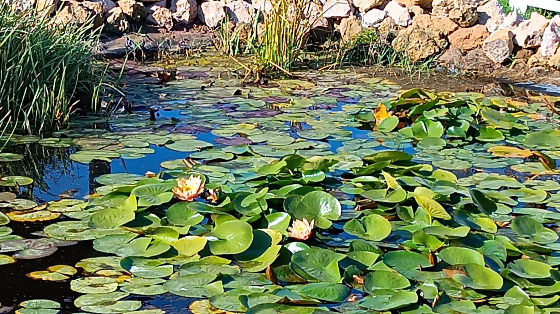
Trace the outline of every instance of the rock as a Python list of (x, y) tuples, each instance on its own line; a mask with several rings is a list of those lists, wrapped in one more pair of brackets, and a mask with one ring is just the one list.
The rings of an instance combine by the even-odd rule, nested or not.
[(460, 28), (454, 32), (449, 35), (448, 39), (451, 44), (459, 49), (463, 52), (475, 49), (481, 47), (484, 41), (489, 35), (489, 34), (484, 25), (478, 25), (468, 28)]
[[(72, 23), (84, 24), (89, 22), (93, 22), (94, 27), (99, 27), (103, 25), (103, 20), (102, 16), (99, 12), (99, 5), (97, 8), (98, 13), (88, 8), (81, 3), (76, 1), (65, 1), (63, 7), (57, 13), (53, 19), (52, 22), (57, 25), (63, 26), (67, 24)], [(85, 5), (91, 5), (89, 3)]]
[(354, 12), (353, 8), (347, 0), (326, 0), (323, 6), (323, 17), (328, 18), (345, 18), (351, 16)]
[(409, 13), (407, 8), (403, 6), (397, 1), (390, 1), (386, 6), (384, 10), (388, 16), (392, 18), (397, 25), (404, 27), (408, 26), (412, 21)]
[(205, 2), (201, 4), (198, 8), (198, 16), (201, 21), (210, 28), (214, 28), (219, 25), (219, 24), (226, 16), (226, 14), (223, 3), (219, 1), (208, 1), (210, 2)]
[(477, 5), (471, 1), (467, 0), (434, 0), (432, 4), (433, 9), (432, 14), (440, 18), (449, 18), (460, 26), (463, 27), (469, 27), (474, 25), (477, 23), (478, 19)]
[(410, 8), (414, 6), (418, 6), (424, 9), (428, 9), (432, 8), (432, 0), (395, 0), (397, 1), (405, 6)]
[(455, 73), (461, 71), (462, 65), (463, 55), (459, 49), (451, 45), (442, 55), (438, 57), (436, 61), (440, 66), (445, 68), (451, 72)]
[(398, 34), (402, 27), (398, 26), (391, 17), (386, 17), (379, 25), (377, 29), (380, 41), (385, 42), (391, 42)]
[(560, 70), (560, 48), (554, 55), (550, 56), (544, 56), (542, 55), (542, 51), (539, 49), (536, 54), (530, 57), (529, 62), (528, 60), (528, 65), (532, 67), (541, 66), (545, 66), (554, 68)]
[(265, 13), (269, 13), (272, 11), (273, 7), (271, 0), (255, 0), (251, 2), (253, 3), (252, 4), (254, 8), (254, 9)]
[(487, 30), (491, 33), (497, 30), (504, 21), (506, 15), (502, 5), (496, 0), (491, 0), (482, 5), (477, 8), (478, 14), (478, 23), (486, 26)]
[(121, 7), (115, 7), (108, 12), (105, 22), (105, 30), (109, 32), (122, 33), (126, 32), (129, 29), (130, 25), (124, 12)]
[(164, 7), (159, 6), (155, 6), (158, 7), (150, 13), (147, 18), (147, 21), (151, 23), (160, 27), (162, 27), (169, 31), (173, 28), (174, 25), (172, 12), (168, 9)]
[(519, 60), (528, 61), (532, 55), (534, 55), (535, 52), (531, 49), (520, 49), (515, 55), (514, 59)]
[(386, 11), (381, 10), (377, 9), (372, 9), (366, 13), (362, 15), (362, 25), (364, 28), (377, 27), (381, 24), (381, 22), (385, 19), (387, 15)]
[(93, 2), (97, 2), (101, 3), (103, 9), (103, 13), (106, 14), (111, 10), (116, 7), (117, 7), (116, 3), (111, 0), (92, 0)]
[(362, 31), (361, 21), (355, 16), (351, 16), (347, 18), (343, 18), (337, 28), (341, 35), (342, 42), (347, 43), (351, 41), (357, 35)]
[(2, 3), (9, 3), (12, 9), (18, 11), (23, 11), (30, 10), (34, 8), (36, 4), (36, 0), (3, 0)]
[(405, 52), (412, 62), (416, 62), (432, 56), (438, 53), (447, 47), (448, 43), (444, 36), (440, 32), (429, 29), (423, 29), (416, 26), (412, 26), (401, 30), (400, 30), (397, 36), (392, 43), (393, 48), (398, 51)]
[(56, 11), (58, 8), (60, 4), (60, 0), (37, 0), (36, 5), (36, 9), (39, 11), (46, 11), (45, 13), (49, 15)]
[(496, 63), (500, 64), (507, 60), (512, 54), (514, 46), (513, 39), (513, 33), (509, 30), (504, 29), (493, 32), (490, 36), (489, 35), (486, 39), (483, 44), (483, 50), (486, 56), (491, 60)]
[(549, 23), (548, 19), (541, 15), (536, 12), (533, 12), (530, 19), (522, 22), (515, 28), (512, 31), (514, 35), (514, 43), (523, 48), (532, 48), (540, 46), (545, 30)]
[(305, 17), (310, 24), (312, 29), (319, 28), (328, 28), (329, 24), (328, 20), (322, 16), (323, 9), (321, 5), (315, 2), (308, 2), (304, 10)]
[(523, 16), (520, 15), (517, 11), (513, 11), (506, 15), (503, 22), (502, 23), (498, 28), (499, 29), (507, 29), (512, 30), (516, 28), (519, 24), (525, 20)]
[(543, 56), (551, 56), (555, 54), (558, 49), (560, 45), (560, 16), (556, 15), (553, 19), (551, 19), (549, 24), (546, 28), (543, 34), (540, 51)]
[(476, 72), (484, 73), (488, 73), (492, 72), (496, 65), (486, 56), (481, 48), (477, 48), (467, 52), (463, 58), (461, 63), (461, 67), (463, 71)]
[(374, 8), (376, 8), (382, 5), (385, 1), (386, 0), (352, 0), (353, 5), (357, 8), (360, 13), (364, 13)]
[(411, 6), (407, 6), (409, 9), (409, 11), (413, 17), (419, 16), (422, 15), (426, 15), (426, 13), (425, 9), (419, 6), (415, 5)]
[(181, 23), (188, 24), (194, 21), (198, 14), (198, 6), (196, 0), (173, 0), (171, 3), (170, 9), (174, 17), (177, 21)]
[(228, 15), (230, 20), (234, 23), (238, 23), (253, 24), (253, 7), (248, 3), (242, 0), (233, 0), (235, 1), (230, 1), (226, 3), (225, 10)]
[(97, 15), (101, 16), (104, 14), (103, 5), (101, 2), (89, 1), (84, 1), (80, 4), (89, 10), (93, 12)]
[(444, 36), (447, 36), (453, 32), (458, 29), (459, 26), (449, 18), (439, 18), (435, 16), (427, 14), (417, 15), (413, 20), (412, 25), (422, 29), (427, 29), (439, 32)]
[(145, 19), (147, 15), (147, 12), (145, 6), (141, 3), (134, 0), (118, 0), (117, 3), (124, 13), (130, 19), (134, 21), (141, 21)]

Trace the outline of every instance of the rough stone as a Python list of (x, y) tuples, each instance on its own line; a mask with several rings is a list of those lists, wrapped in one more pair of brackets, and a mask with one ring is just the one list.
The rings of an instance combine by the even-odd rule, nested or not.
[(484, 41), (489, 35), (489, 34), (484, 25), (478, 25), (468, 28), (460, 28), (454, 32), (449, 35), (448, 39), (451, 44), (459, 49), (463, 52), (475, 49), (481, 47)]
[(271, 0), (255, 0), (251, 2), (253, 3), (252, 4), (254, 8), (254, 9), (265, 13), (269, 13), (272, 11), (273, 7)]
[(424, 9), (428, 9), (432, 8), (432, 0), (395, 0), (397, 1), (405, 6), (410, 8), (414, 6), (418, 6)]
[(451, 45), (442, 55), (438, 57), (436, 61), (440, 66), (445, 68), (451, 72), (454, 73), (461, 71), (462, 67), (463, 55), (459, 49)]
[(50, 14), (56, 11), (58, 8), (60, 4), (60, 0), (37, 0), (36, 5), (37, 10), (40, 11), (46, 11), (46, 14)]
[(194, 21), (198, 14), (198, 6), (196, 0), (173, 0), (171, 3), (170, 9), (174, 17), (177, 21), (181, 23), (188, 24)]
[(422, 29), (417, 26), (413, 26), (400, 30), (396, 38), (393, 40), (392, 45), (395, 50), (405, 52), (410, 59), (410, 60), (414, 62), (428, 58), (438, 53), (447, 47), (448, 42), (440, 32), (428, 29)]
[(512, 30), (516, 28), (519, 24), (525, 20), (523, 16), (518, 13), (520, 12), (514, 11), (506, 15), (503, 22), (502, 23), (498, 28), (499, 29), (507, 29)]
[(560, 16), (556, 15), (553, 19), (551, 19), (549, 24), (546, 28), (543, 34), (541, 46), (541, 54), (544, 56), (551, 56), (555, 54), (558, 49), (560, 45)]
[(413, 26), (423, 29), (428, 29), (439, 32), (444, 36), (447, 36), (453, 32), (458, 29), (459, 26), (454, 22), (448, 18), (439, 18), (435, 16), (426, 14), (416, 16), (413, 20)]
[(221, 21), (226, 17), (226, 14), (223, 3), (219, 1), (208, 1), (210, 2), (205, 2), (200, 5), (198, 9), (198, 16), (201, 21), (206, 25), (212, 28), (218, 26)]
[(328, 20), (322, 16), (323, 8), (321, 4), (314, 2), (309, 1), (304, 10), (304, 14), (307, 21), (311, 24), (311, 28), (328, 28), (329, 24)]
[(225, 10), (228, 15), (230, 20), (234, 23), (239, 23), (252, 24), (253, 20), (253, 10), (252, 6), (248, 3), (242, 0), (233, 0), (235, 1), (230, 1), (226, 3)]
[(398, 34), (402, 27), (398, 26), (391, 17), (386, 17), (379, 25), (379, 27), (377, 28), (379, 36), (381, 41), (391, 42)]
[(531, 67), (542, 66), (551, 67), (560, 70), (560, 48), (554, 55), (550, 56), (543, 56), (541, 51), (540, 50), (535, 54), (529, 58), (528, 65)]
[(548, 19), (534, 11), (531, 15), (530, 19), (522, 22), (514, 29), (512, 31), (514, 35), (514, 42), (519, 46), (525, 48), (530, 48), (539, 47), (541, 43), (543, 38), (544, 32), (549, 23)]
[(101, 2), (89, 1), (84, 1), (80, 4), (89, 10), (93, 12), (97, 15), (103, 15), (104, 11), (103, 9), (103, 5)]
[(482, 5), (477, 8), (478, 14), (478, 23), (486, 26), (487, 30), (491, 33), (497, 30), (504, 21), (506, 15), (502, 5), (496, 0), (491, 0)]
[(381, 10), (377, 9), (373, 9), (362, 15), (362, 26), (365, 28), (375, 27), (379, 27), (379, 26), (384, 19), (385, 19), (387, 15), (386, 11)]
[(374, 8), (376, 8), (382, 5), (385, 1), (386, 0), (352, 0), (353, 5), (357, 8), (360, 13), (364, 13)]
[(354, 13), (354, 9), (352, 5), (346, 0), (326, 0), (323, 6), (323, 17), (328, 18), (345, 18), (350, 16)]
[(465, 0), (434, 0), (432, 4), (433, 7), (432, 14), (440, 18), (449, 18), (460, 26), (463, 27), (469, 27), (474, 25), (477, 23), (478, 19), (477, 5), (471, 1)]
[(122, 33), (126, 32), (129, 29), (130, 25), (124, 12), (121, 7), (115, 7), (108, 12), (105, 22), (105, 30), (109, 32)]
[(341, 35), (342, 42), (345, 43), (350, 42), (357, 35), (362, 31), (361, 21), (355, 16), (351, 16), (347, 18), (343, 18), (337, 28)]
[(141, 3), (134, 0), (119, 0), (117, 3), (118, 5), (129, 19), (136, 21), (141, 21), (145, 19), (147, 15), (147, 11), (144, 5)]
[(486, 56), (491, 60), (496, 63), (502, 63), (508, 59), (512, 54), (514, 46), (513, 39), (513, 32), (504, 29), (493, 32), (490, 36), (487, 37), (483, 44), (483, 50)]
[(408, 26), (412, 21), (410, 14), (407, 8), (403, 6), (397, 1), (390, 1), (386, 6), (384, 10), (388, 16), (394, 20), (397, 25), (404, 27)]
[(461, 63), (462, 69), (464, 71), (475, 72), (479, 72), (490, 73), (496, 66), (483, 52), (482, 48), (477, 48), (467, 52), (463, 59)]
[(7, 4), (8, 2), (13, 10), (22, 11), (29, 10), (34, 8), (36, 4), (36, 0), (5, 0), (1, 1)]
[(81, 3), (76, 1), (66, 1), (61, 9), (60, 9), (52, 20), (54, 24), (63, 26), (69, 23), (73, 23), (84, 24), (92, 21), (94, 27), (99, 27), (103, 25), (103, 20), (102, 15), (88, 8)]
[(160, 27), (162, 27), (169, 31), (173, 28), (174, 25), (173, 20), (173, 16), (171, 11), (165, 7), (157, 6), (157, 8), (150, 13), (147, 18), (148, 22), (149, 22)]

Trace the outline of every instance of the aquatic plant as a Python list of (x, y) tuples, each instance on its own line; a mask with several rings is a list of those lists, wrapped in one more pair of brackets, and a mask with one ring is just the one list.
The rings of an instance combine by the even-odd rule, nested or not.
[(52, 24), (39, 13), (32, 10), (26, 11), (16, 11), (4, 2), (0, 6), (0, 104), (0, 130), (9, 133), (13, 132), (34, 134), (52, 130), (66, 125), (71, 114), (78, 109), (93, 111), (99, 109), (99, 93), (104, 83), (104, 68), (95, 60), (94, 52), (97, 42), (97, 33), (88, 25), (65, 24), (63, 30)]
[[(100, 185), (87, 201), (71, 200), (52, 201), (42, 205), (10, 195), (1, 194), (0, 263), (17, 263), (17, 257), (47, 256), (66, 241), (93, 241), (93, 248), (106, 256), (83, 259), (71, 265), (40, 266), (28, 274), (29, 278), (52, 281), (60, 279), (79, 295), (73, 302), (83, 312), (130, 312), (141, 308), (146, 296), (169, 294), (195, 299), (188, 308), (195, 313), (211, 310), (226, 312), (368, 313), (372, 312), (419, 313), (511, 313), (515, 311), (553, 313), (558, 311), (558, 216), (560, 185), (555, 180), (560, 139), (557, 120), (540, 100), (531, 103), (473, 93), (437, 93), (421, 89), (397, 92), (395, 84), (364, 74), (337, 71), (323, 77), (319, 86), (307, 80), (276, 80), (266, 87), (240, 87), (238, 81), (206, 78), (174, 82), (153, 93), (186, 92), (193, 105), (189, 107), (169, 96), (167, 106), (183, 113), (173, 117), (173, 131), (168, 131), (170, 119), (132, 121), (114, 117), (114, 133), (86, 128), (42, 143), (75, 146), (71, 159), (83, 165), (96, 160), (160, 157), (153, 148), (180, 156), (173, 160), (161, 160), (161, 172), (155, 163), (145, 162), (156, 174), (110, 173), (94, 179)], [(52, 220), (43, 230), (47, 239), (19, 239), (7, 224)], [(177, 200), (172, 191), (190, 176), (202, 179), (191, 187), (200, 195), (188, 201)], [(26, 301), (19, 307), (56, 310), (62, 305), (49, 300)], [(21, 176), (1, 177), (0, 184), (27, 186), (34, 180)], [(7, 152), (0, 155), (0, 162), (17, 162), (20, 154)], [(134, 97), (146, 97), (146, 90), (130, 91)], [(13, 143), (29, 141), (28, 137), (14, 137)], [(213, 127), (193, 125), (202, 120)], [(203, 182), (206, 193), (198, 193)], [(151, 308), (148, 313), (163, 313)]]

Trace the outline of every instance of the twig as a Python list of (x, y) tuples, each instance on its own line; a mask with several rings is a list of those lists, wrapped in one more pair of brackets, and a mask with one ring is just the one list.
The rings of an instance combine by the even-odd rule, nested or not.
[(549, 103), (549, 101), (545, 98), (543, 98), (545, 102), (545, 103), (550, 110), (554, 113), (560, 116), (560, 112), (555, 109), (553, 105)]

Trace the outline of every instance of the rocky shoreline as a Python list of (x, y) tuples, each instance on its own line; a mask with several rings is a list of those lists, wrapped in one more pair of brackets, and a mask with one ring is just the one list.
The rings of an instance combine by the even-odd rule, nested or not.
[[(560, 15), (549, 19), (535, 12), (527, 19), (516, 12), (506, 13), (498, 0), (310, 0), (306, 11), (308, 20), (316, 30), (340, 33), (341, 41), (349, 41), (365, 29), (373, 29), (396, 50), (403, 51), (414, 63), (432, 58), (438, 67), (455, 74), (472, 74), (499, 77), (542, 78), (543, 74), (556, 78), (556, 71), (560, 69)], [(194, 0), (92, 0), (88, 1), (70, 0), (12, 0), (12, 4), (22, 8), (35, 8), (47, 11), (54, 23), (64, 24), (73, 21), (81, 23), (91, 22), (96, 26), (104, 26), (104, 38), (99, 50), (103, 56), (111, 58), (121, 57), (135, 45), (148, 51), (167, 50), (176, 51), (182, 49), (208, 47), (212, 45), (212, 30), (217, 28), (226, 17), (233, 23), (252, 24), (260, 11), (269, 12), (274, 4), (269, 0), (255, 0), (251, 3), (243, 0), (200, 1)]]

